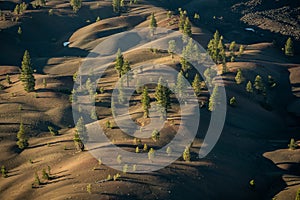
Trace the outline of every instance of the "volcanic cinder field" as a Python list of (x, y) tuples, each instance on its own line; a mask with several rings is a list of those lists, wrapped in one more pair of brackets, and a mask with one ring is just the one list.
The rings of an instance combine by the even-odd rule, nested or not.
[[(122, 200), (149, 199), (254, 200), (300, 200), (300, 14), (300, 2), (296, 0), (232, 0), (228, 1), (214, 0), (123, 0), (46, 0), (0, 0), (0, 200), (18, 199), (22, 200), (37, 199), (61, 200), (68, 199), (111, 199)], [(29, 53), (31, 62), (30, 67), (35, 83), (32, 91), (25, 91), (24, 67), (26, 63), (23, 57), (26, 49)], [(213, 145), (206, 139), (209, 126), (224, 125), (219, 138), (217, 132), (210, 133), (217, 138), (216, 143), (204, 158), (199, 155), (199, 150)], [(183, 136), (177, 145), (163, 149), (179, 135)], [(213, 120), (213, 113), (224, 111), (224, 119)], [(118, 72), (117, 50), (122, 54), (123, 62)], [(166, 85), (157, 82), (163, 74), (171, 71), (177, 73), (161, 79)], [(114, 146), (131, 155), (131, 159), (114, 151)], [(114, 112), (119, 107), (128, 111), (128, 115), (122, 115)], [(122, 98), (131, 90), (129, 101), (127, 108)], [(170, 106), (160, 107), (159, 94)], [(170, 42), (176, 35), (178, 39), (172, 52)], [(87, 138), (86, 133), (97, 127), (103, 131), (98, 130)], [(226, 96), (219, 95), (218, 88), (224, 89)], [(196, 74), (200, 75), (199, 84), (194, 83)], [(189, 87), (182, 83), (182, 78), (194, 87)], [(97, 63), (84, 68), (85, 64), (93, 61)], [(180, 52), (185, 48), (183, 55), (176, 54), (176, 47)], [(97, 139), (97, 134), (105, 136), (105, 140)], [(144, 116), (147, 109), (151, 109), (149, 117)], [(201, 68), (193, 66), (197, 61)], [(145, 108), (145, 96), (149, 103)], [(288, 41), (292, 41), (292, 46), (287, 45)], [(142, 161), (137, 156), (145, 156)], [(149, 92), (144, 96), (143, 90)], [(202, 62), (210, 63), (209, 67)]]

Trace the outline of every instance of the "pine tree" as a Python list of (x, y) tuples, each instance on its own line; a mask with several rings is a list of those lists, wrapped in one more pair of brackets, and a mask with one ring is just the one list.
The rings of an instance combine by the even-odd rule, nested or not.
[(201, 83), (200, 79), (199, 74), (196, 74), (192, 83), (192, 86), (196, 95), (196, 96), (200, 96), (201, 92)]
[(248, 81), (247, 85), (246, 86), (246, 91), (249, 93), (253, 93), (253, 89), (251, 81)]
[(223, 43), (223, 38), (220, 34), (218, 30), (216, 30), (215, 35), (214, 33), (213, 39), (211, 39), (208, 45), (208, 52), (214, 62), (219, 63), (223, 63), (223, 65), (226, 61), (225, 47)]
[(185, 12), (181, 10), (180, 11), (180, 16), (179, 23), (178, 27), (179, 25), (179, 30), (182, 31), (184, 30), (184, 26), (186, 17), (186, 12)]
[(300, 200), (300, 189), (297, 190), (299, 191), (297, 191), (295, 200)]
[(229, 47), (229, 50), (233, 52), (235, 51), (236, 47), (236, 42), (235, 41), (231, 42), (231, 43)]
[(13, 83), (12, 82), (9, 75), (7, 73), (6, 77), (6, 81), (9, 85)]
[(244, 53), (244, 49), (245, 49), (244, 45), (240, 45), (238, 56), (240, 56)]
[(190, 68), (190, 66), (188, 62), (185, 58), (181, 58), (180, 61), (181, 66), (181, 70), (183, 73), (187, 73)]
[(217, 74), (216, 70), (215, 70), (210, 67), (208, 68), (204, 71), (205, 82), (206, 81), (208, 87), (212, 87), (213, 85), (213, 80), (214, 78)]
[(150, 98), (148, 93), (148, 89), (146, 86), (143, 90), (142, 97), (141, 101), (144, 113), (144, 117), (147, 118), (149, 117), (150, 100)]
[(30, 92), (34, 91), (35, 83), (35, 79), (33, 75), (33, 71), (30, 57), (29, 52), (26, 50), (24, 54), (22, 63), (21, 70), (20, 80), (23, 84), (24, 88), (25, 91)]
[(219, 86), (216, 85), (214, 88), (212, 93), (209, 99), (209, 108), (207, 108), (211, 111), (215, 111), (216, 110), (219, 105), (220, 107), (220, 102), (221, 98), (219, 90)]
[(199, 47), (197, 47), (197, 45), (195, 46), (192, 38), (190, 38), (187, 45), (183, 48), (182, 53), (183, 56), (181, 56), (185, 59), (189, 59), (190, 60), (194, 58), (194, 55), (198, 49), (194, 49)]
[(168, 11), (167, 13), (167, 17), (170, 19), (172, 16), (172, 11)]
[(121, 9), (121, 1), (119, 0), (114, 0), (112, 1), (113, 11), (116, 13), (120, 13)]
[[(167, 83), (163, 81), (162, 77), (160, 77), (160, 78), (157, 85), (155, 92), (155, 97), (157, 101), (157, 102), (161, 107), (162, 108), (161, 112), (163, 113), (167, 112), (167, 108), (168, 110), (171, 106), (170, 100), (170, 96), (171, 92), (167, 86)], [(167, 116), (162, 116), (165, 117)]]
[(122, 54), (120, 49), (118, 49), (116, 58), (115, 67), (115, 68), (119, 75), (120, 78), (122, 74), (122, 70), (124, 63), (124, 58)]
[(190, 37), (192, 36), (192, 32), (191, 28), (192, 28), (190, 21), (188, 17), (186, 17), (183, 30), (183, 34)]
[(183, 154), (183, 159), (184, 161), (189, 162), (191, 158), (190, 151), (190, 147), (187, 146), (184, 151)]
[(152, 13), (150, 19), (150, 28), (153, 29), (157, 27), (157, 21), (155, 17), (154, 13)]
[(176, 91), (178, 95), (180, 101), (184, 101), (185, 97), (186, 99), (186, 95), (187, 85), (185, 83), (185, 79), (183, 75), (183, 74), (182, 70), (180, 73), (178, 73), (176, 84)]
[(125, 5), (125, 4), (124, 0), (120, 0), (120, 6), (122, 9)]
[(20, 37), (22, 35), (22, 31), (21, 27), (18, 27), (18, 32), (17, 32)]
[(98, 119), (97, 116), (95, 108), (92, 108), (90, 112), (92, 112), (90, 114), (90, 118), (94, 120), (97, 120)]
[(151, 34), (154, 35), (155, 31), (155, 30), (157, 27), (157, 23), (154, 13), (152, 13), (150, 19), (150, 24)]
[(76, 131), (82, 138), (86, 138), (87, 136), (87, 129), (85, 125), (83, 117), (80, 117), (77, 122), (76, 125)]
[(122, 68), (121, 74), (122, 76), (125, 75), (126, 77), (126, 81), (127, 87), (129, 86), (129, 82), (132, 77), (131, 69), (129, 61), (126, 60), (123, 65)]
[(293, 56), (294, 54), (293, 42), (291, 38), (287, 38), (289, 39), (286, 41), (285, 48), (285, 54), (288, 56)]
[(168, 52), (172, 57), (173, 59), (174, 55), (176, 48), (176, 44), (175, 40), (170, 40), (168, 44), (169, 44), (168, 51)]
[(292, 138), (291, 137), (290, 142), (288, 146), (290, 150), (295, 150), (297, 147), (297, 145), (294, 138)]
[(159, 140), (160, 136), (160, 133), (155, 129), (152, 133), (152, 138), (154, 142), (155, 140), (155, 142)]
[(257, 75), (255, 79), (254, 86), (256, 90), (260, 93), (264, 93), (265, 89), (264, 83), (263, 82), (261, 76)]
[(20, 8), (19, 4), (17, 4), (14, 9), (14, 14), (16, 15), (20, 14)]
[[(222, 63), (223, 65), (226, 64), (226, 58), (225, 47), (223, 43), (223, 37), (221, 36), (218, 44), (217, 51), (218, 52), (217, 57), (217, 63)], [(223, 70), (222, 70), (223, 72), (225, 71)], [(225, 72), (227, 71), (226, 69)]]
[(237, 84), (240, 84), (244, 82), (244, 79), (241, 69), (238, 69), (237, 73), (235, 77), (235, 80)]
[(27, 139), (25, 130), (22, 121), (20, 124), (19, 130), (17, 134), (17, 140), (18, 138), (17, 144), (19, 148), (20, 149), (22, 150), (28, 147), (29, 146), (28, 139)]
[(81, 8), (82, 4), (82, 0), (70, 0), (70, 3), (72, 7), (74, 12), (76, 12)]
[(86, 127), (84, 123), (83, 117), (80, 117), (77, 122), (75, 128), (76, 128), (73, 140), (77, 149), (83, 151), (84, 149), (84, 145), (81, 138), (82, 138), (86, 141), (88, 140), (87, 131)]

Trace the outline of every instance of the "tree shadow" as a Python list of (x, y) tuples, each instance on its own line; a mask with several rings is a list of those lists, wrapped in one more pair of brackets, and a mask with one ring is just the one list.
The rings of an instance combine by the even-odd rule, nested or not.
[(32, 149), (45, 146), (46, 145), (53, 145), (57, 144), (64, 143), (72, 142), (74, 140), (61, 140), (63, 141), (52, 142), (40, 144), (32, 146), (29, 146), (28, 149)]

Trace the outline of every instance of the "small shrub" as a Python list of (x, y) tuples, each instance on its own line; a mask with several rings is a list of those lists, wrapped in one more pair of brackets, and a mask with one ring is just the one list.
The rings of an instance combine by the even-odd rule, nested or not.
[(189, 162), (191, 157), (190, 154), (190, 147), (186, 147), (183, 153), (183, 159), (184, 161)]
[(2, 164), (1, 171), (2, 177), (7, 178), (8, 177), (7, 172), (7, 170), (5, 166), (3, 165)]
[(136, 153), (139, 153), (140, 151), (138, 145), (135, 150)]
[(12, 84), (12, 82), (9, 75), (6, 75), (6, 80), (7, 84), (10, 84), (8, 85)]
[(155, 155), (155, 150), (152, 148), (151, 147), (148, 153), (148, 159), (152, 161)]
[(53, 15), (53, 9), (49, 9), (48, 13), (50, 17), (51, 16)]
[(45, 89), (47, 86), (47, 84), (46, 79), (43, 79), (43, 85)]
[(147, 144), (144, 144), (143, 148), (143, 152), (144, 150), (145, 152), (149, 149), (148, 148)]
[(141, 143), (141, 139), (139, 138), (134, 138), (133, 140), (133, 144), (136, 145), (140, 145)]
[(5, 86), (0, 83), (0, 91), (4, 90), (5, 88)]
[(46, 180), (49, 180), (50, 178), (49, 174), (47, 173), (45, 169), (43, 169), (42, 172), (42, 178)]
[(100, 87), (99, 91), (100, 91), (101, 94), (103, 94), (105, 90), (104, 87)]
[(48, 126), (48, 129), (52, 136), (56, 136), (59, 135), (58, 131), (53, 128), (54, 127)]
[(110, 174), (109, 173), (106, 179), (108, 181), (110, 181), (112, 178)]
[(105, 124), (106, 128), (112, 128), (111, 124), (109, 120), (107, 120)]
[(195, 19), (199, 20), (200, 19), (200, 15), (197, 13), (195, 13), (194, 18)]
[(92, 192), (92, 185), (90, 184), (88, 184), (86, 190), (87, 188), (87, 191), (90, 195)]
[(123, 156), (119, 155), (118, 154), (117, 159), (118, 164), (121, 164), (122, 162), (122, 157)]
[(231, 101), (229, 102), (231, 106), (234, 106), (232, 107), (236, 106), (237, 102), (236, 104), (236, 99), (237, 98), (233, 97), (229, 100)]
[(38, 172), (35, 172), (34, 177), (34, 184), (33, 182), (34, 186), (40, 186), (41, 184), (40, 178), (39, 177), (37, 173)]
[(231, 62), (235, 62), (235, 56), (231, 56), (230, 62), (231, 60)]
[(135, 172), (137, 169), (137, 165), (135, 163), (132, 167), (132, 171)]
[(172, 17), (172, 11), (168, 11), (167, 13), (167, 17), (170, 18)]
[(118, 173), (114, 175), (113, 178), (114, 181), (116, 181), (122, 176)]
[(297, 145), (294, 139), (292, 138), (290, 141), (289, 145), (288, 146), (290, 150), (295, 150), (297, 147)]
[(124, 174), (126, 174), (128, 170), (128, 165), (126, 163), (123, 167), (123, 170), (122, 170)]
[(252, 178), (252, 180), (250, 180), (249, 184), (250, 188), (254, 189), (255, 185), (255, 182)]
[(272, 88), (276, 87), (277, 84), (276, 83), (274, 79), (271, 75), (268, 75), (268, 79), (269, 87)]
[(168, 156), (170, 156), (172, 152), (172, 151), (171, 147), (167, 147), (166, 152)]

